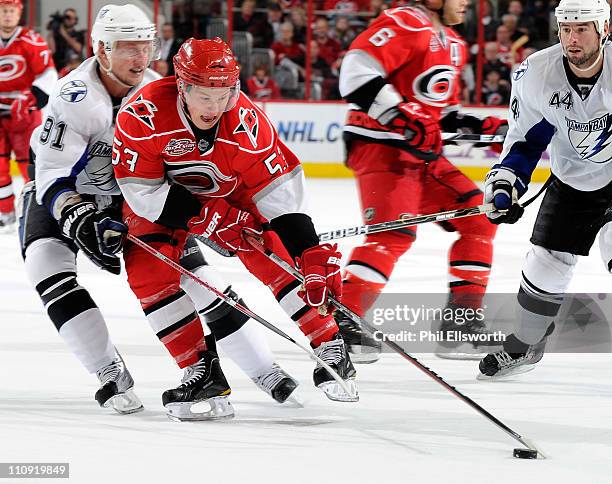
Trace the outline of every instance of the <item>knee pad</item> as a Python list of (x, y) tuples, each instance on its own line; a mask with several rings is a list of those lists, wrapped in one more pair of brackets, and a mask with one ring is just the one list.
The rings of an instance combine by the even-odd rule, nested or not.
[(612, 220), (604, 225), (599, 234), (599, 244), (601, 256), (605, 267), (608, 272), (612, 273)]
[(540, 246), (533, 246), (531, 251), (527, 254), (525, 264), (523, 270), (523, 280), (529, 287), (533, 291), (555, 294), (562, 294), (566, 292), (573, 275), (574, 268), (578, 260), (578, 256), (570, 253), (551, 250), (546, 249)]
[(349, 258), (346, 270), (364, 280), (379, 283), (386, 283), (389, 278), (398, 259), (409, 249), (416, 238), (416, 233), (411, 230), (406, 231), (389, 231), (371, 235), (367, 237), (363, 245), (354, 249)]
[(26, 250), (25, 264), (27, 273), (41, 299), (50, 318), (58, 330), (67, 322), (86, 311), (98, 308), (86, 289), (79, 285), (76, 279), (76, 273), (75, 254), (62, 242), (56, 239), (40, 239), (33, 242)]

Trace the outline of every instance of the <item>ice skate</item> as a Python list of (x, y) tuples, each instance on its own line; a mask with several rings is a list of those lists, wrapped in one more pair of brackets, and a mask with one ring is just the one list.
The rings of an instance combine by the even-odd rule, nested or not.
[(381, 348), (381, 343), (375, 339), (361, 328), (358, 323), (355, 322), (347, 316), (338, 310), (334, 315), (337, 324), (341, 335), (344, 340), (350, 354), (352, 362), (356, 364), (367, 364), (375, 362), (380, 358)]
[(5, 233), (14, 232), (16, 225), (16, 216), (14, 211), (9, 212), (0, 212), (0, 233)]
[(355, 381), (356, 371), (352, 363), (342, 336), (338, 333), (333, 339), (318, 346), (315, 350), (315, 354), (337, 372), (340, 377), (345, 381), (350, 391), (348, 394), (319, 363), (313, 373), (314, 384), (323, 391), (330, 400), (348, 402), (355, 402), (359, 400), (357, 388)]
[[(489, 331), (483, 321), (473, 318), (459, 324), (455, 318), (441, 321), (437, 330), (443, 338), (438, 343), (435, 353), (438, 358), (458, 360), (479, 360), (483, 358), (490, 352), (496, 350), (501, 349), (501, 341), (496, 340), (493, 332)], [(456, 311), (457, 307), (451, 307)]]
[(476, 378), (480, 380), (491, 380), (500, 379), (528, 372), (534, 369), (536, 364), (542, 359), (546, 342), (546, 336), (535, 345), (528, 345), (523, 343), (513, 335), (510, 335), (504, 344), (504, 350), (494, 353), (489, 354), (480, 361), (479, 368), (480, 372)]
[(299, 383), (283, 370), (277, 363), (273, 363), (272, 367), (265, 373), (252, 379), (255, 384), (262, 390), (268, 394), (279, 403), (291, 403), (297, 406), (303, 406), (303, 399), (299, 394), (298, 387)]
[(139, 399), (133, 391), (134, 381), (119, 353), (116, 353), (114, 360), (108, 365), (100, 369), (96, 373), (101, 385), (100, 389), (95, 393), (95, 398), (101, 407), (106, 408), (111, 407), (117, 412), (121, 414), (128, 414), (142, 411), (144, 407)]
[(222, 371), (217, 353), (207, 349), (199, 354), (200, 359), (195, 363), (189, 366), (185, 370), (182, 382), (178, 387), (165, 391), (162, 396), (162, 402), (167, 411), (168, 418), (177, 421), (196, 421), (229, 418), (234, 417), (234, 410), (228, 398), (231, 392), (229, 385)]

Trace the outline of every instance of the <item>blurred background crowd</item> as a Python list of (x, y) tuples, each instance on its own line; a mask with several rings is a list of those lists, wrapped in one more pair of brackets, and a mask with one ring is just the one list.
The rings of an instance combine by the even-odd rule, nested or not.
[[(163, 75), (173, 75), (172, 58), (183, 40), (193, 36), (199, 38), (218, 35), (230, 41), (243, 67), (242, 88), (256, 99), (296, 99), (339, 100), (338, 77), (344, 55), (352, 40), (375, 18), (384, 10), (402, 4), (391, 0), (315, 0), (310, 4), (297, 0), (237, 0), (233, 3), (225, 0), (173, 0), (170, 20), (160, 26), (161, 57), (152, 67)], [(556, 42), (556, 26), (554, 19), (555, 0), (485, 0), (480, 10), (480, 0), (472, 0), (464, 24), (456, 28), (469, 45), (470, 58), (462, 73), (461, 103), (465, 104), (508, 105), (510, 93), (510, 76), (513, 68), (532, 53)], [(53, 15), (47, 26), (47, 38), (60, 74), (64, 75), (82, 62), (86, 44), (86, 30), (80, 28), (77, 12), (71, 8)], [(478, 51), (482, 52), (481, 62), (477, 62)], [(309, 14), (312, 28), (308, 32)], [(310, 79), (310, 85), (306, 87), (306, 79)], [(479, 21), (482, 25), (479, 37)]]

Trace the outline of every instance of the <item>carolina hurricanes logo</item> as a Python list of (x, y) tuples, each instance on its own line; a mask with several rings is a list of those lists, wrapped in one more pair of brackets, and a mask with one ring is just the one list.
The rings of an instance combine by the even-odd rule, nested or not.
[(573, 147), (582, 160), (587, 160), (597, 164), (609, 162), (612, 158), (612, 116), (606, 113), (602, 117), (583, 123), (566, 118), (566, 122), (568, 127), (568, 137)]
[(170, 156), (181, 156), (194, 150), (195, 148), (195, 141), (188, 139), (171, 139), (166, 146), (162, 152)]
[(155, 115), (154, 113), (157, 112), (157, 108), (151, 101), (143, 99), (142, 93), (137, 99), (125, 107), (125, 111), (135, 117), (142, 122), (151, 129), (155, 129), (153, 119)]
[(232, 192), (236, 186), (237, 182), (236, 177), (224, 175), (217, 167), (216, 165), (208, 161), (183, 160), (175, 162), (166, 162), (169, 177), (176, 183), (183, 185), (193, 193), (203, 195), (225, 196)]
[(255, 109), (251, 109), (240, 107), (239, 110), (239, 115), (240, 123), (233, 132), (232, 134), (245, 133), (249, 139), (253, 147), (256, 148), (257, 146), (258, 121), (258, 117)]
[(26, 69), (26, 62), (23, 56), (19, 55), (5, 55), (0, 57), (0, 81), (8, 81), (16, 79), (23, 75)]
[(448, 104), (449, 99), (453, 93), (456, 75), (455, 69), (445, 65), (438, 65), (432, 67), (415, 78), (413, 82), (413, 91), (417, 99), (422, 102), (431, 106), (444, 107)]

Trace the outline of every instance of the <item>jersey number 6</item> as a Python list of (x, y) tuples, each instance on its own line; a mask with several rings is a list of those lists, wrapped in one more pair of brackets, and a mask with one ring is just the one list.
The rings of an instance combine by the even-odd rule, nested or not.
[[(123, 148), (123, 153), (128, 157), (124, 160), (130, 171), (133, 172), (135, 171), (135, 166), (137, 162), (139, 154), (136, 152), (128, 148)], [(121, 161), (120, 147), (122, 146), (122, 142), (116, 139), (115, 139), (113, 144), (112, 153), (112, 165), (118, 165)]]

